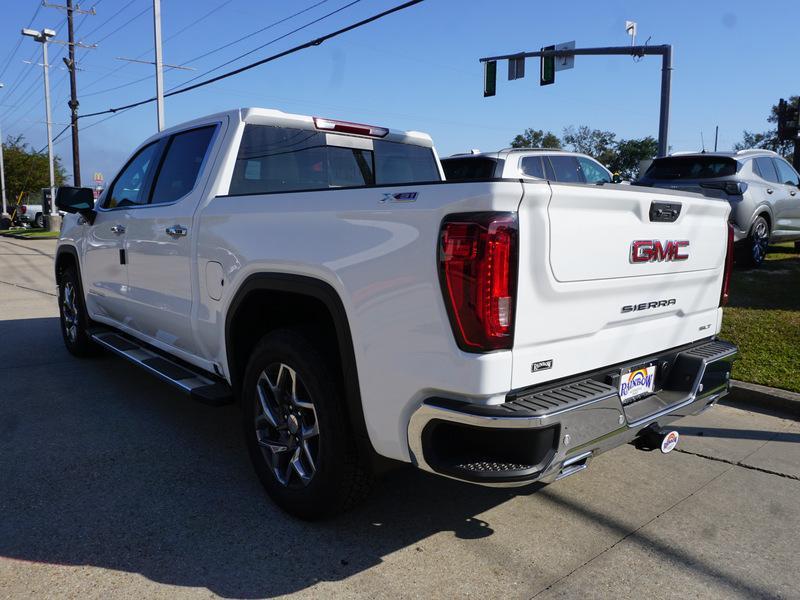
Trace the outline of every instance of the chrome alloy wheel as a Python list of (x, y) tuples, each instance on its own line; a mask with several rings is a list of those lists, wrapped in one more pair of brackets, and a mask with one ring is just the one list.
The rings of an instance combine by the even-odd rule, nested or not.
[(265, 460), (278, 482), (287, 487), (304, 487), (311, 481), (316, 472), (319, 454), (319, 430), (316, 412), (307, 390), (294, 369), (283, 363), (272, 363), (260, 375), (256, 384), (256, 413), (254, 425), (257, 441)]
[(762, 219), (757, 222), (752, 233), (752, 253), (753, 263), (760, 264), (765, 258), (769, 241), (769, 232), (767, 223)]
[(66, 334), (70, 342), (75, 343), (77, 339), (78, 332), (79, 314), (76, 300), (75, 287), (71, 281), (67, 281), (63, 287), (62, 302), (63, 326)]

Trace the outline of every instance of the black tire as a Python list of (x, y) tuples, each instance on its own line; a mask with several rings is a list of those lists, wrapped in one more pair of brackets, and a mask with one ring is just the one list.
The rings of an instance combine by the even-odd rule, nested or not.
[(293, 330), (276, 330), (262, 338), (251, 354), (245, 373), (241, 397), (244, 433), (249, 453), (256, 472), (270, 497), (285, 511), (301, 519), (312, 520), (331, 516), (352, 508), (369, 494), (373, 477), (367, 461), (355, 443), (343, 399), (334, 376), (334, 367), (308, 338)]
[(44, 228), (45, 225), (44, 218), (43, 214), (39, 213), (38, 212), (35, 216), (34, 223), (35, 227), (40, 228)]
[(64, 269), (59, 278), (58, 285), (58, 293), (60, 317), (60, 326), (65, 345), (70, 353), (78, 357), (88, 357), (96, 355), (100, 349), (91, 340), (88, 331), (90, 323), (81, 292), (81, 288), (77, 272), (74, 267), (69, 266)]
[(759, 267), (764, 261), (766, 257), (768, 249), (770, 234), (770, 229), (768, 221), (762, 216), (758, 216), (754, 221), (751, 227), (748, 237), (739, 244), (739, 259), (737, 262), (747, 267)]

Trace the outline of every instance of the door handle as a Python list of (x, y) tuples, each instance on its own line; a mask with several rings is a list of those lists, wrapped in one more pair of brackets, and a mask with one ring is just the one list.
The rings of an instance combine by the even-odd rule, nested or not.
[(795, 196), (797, 192), (793, 190), (791, 192), (790, 190), (790, 195), (793, 196)]
[(766, 191), (768, 194), (772, 194), (774, 190), (771, 188), (767, 188)]
[(166, 233), (171, 236), (176, 237), (181, 237), (186, 236), (188, 231), (185, 227), (179, 225), (175, 225), (166, 228)]
[(124, 234), (126, 230), (124, 226), (119, 224), (118, 224), (111, 227), (111, 231), (116, 234), (119, 235)]

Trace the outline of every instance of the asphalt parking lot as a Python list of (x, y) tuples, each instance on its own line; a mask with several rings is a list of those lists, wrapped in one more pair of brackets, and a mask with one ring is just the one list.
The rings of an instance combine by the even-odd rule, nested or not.
[(597, 458), (586, 471), (546, 487), (498, 490), (467, 486), (405, 468), (388, 474), (366, 505), (333, 521), (311, 524), (289, 518), (269, 502), (252, 472), (240, 436), (237, 407), (212, 408), (196, 404), (112, 355), (83, 362), (68, 355), (60, 340), (52, 269), (55, 241), (0, 240), (0, 597), (149, 598), (211, 597), (252, 598), (293, 594), (315, 597), (701, 598), (800, 598), (800, 421), (765, 408), (724, 405), (677, 423), (682, 435), (678, 450), (668, 455), (623, 447)]

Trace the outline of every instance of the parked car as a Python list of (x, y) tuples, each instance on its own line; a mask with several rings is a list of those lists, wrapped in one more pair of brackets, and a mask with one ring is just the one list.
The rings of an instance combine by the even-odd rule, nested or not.
[(91, 189), (60, 188), (56, 205), (67, 212), (55, 255), (61, 330), (68, 351), (84, 357), (100, 346), (116, 353), (204, 403), (240, 402), (244, 435), (255, 470), (271, 497), (284, 509), (307, 519), (346, 510), (367, 493), (379, 464), (401, 461), (444, 476), (485, 485), (505, 486), (554, 481), (585, 469), (597, 454), (634, 440), (659, 441), (666, 452), (677, 442), (677, 433), (661, 429), (675, 419), (706, 409), (727, 393), (735, 346), (717, 338), (730, 272), (727, 205), (693, 194), (637, 188), (569, 185), (538, 179), (446, 182), (428, 135), (262, 109), (241, 109), (209, 116), (158, 133), (141, 144), (95, 204)]
[(34, 226), (38, 228), (44, 228), (44, 218), (42, 205), (26, 204), (21, 204), (16, 207), (16, 211), (14, 217), (17, 224)]
[(596, 184), (611, 183), (614, 179), (610, 171), (594, 159), (584, 154), (555, 149), (537, 148), (509, 148), (495, 152), (458, 154), (442, 159), (442, 164), (447, 180), (467, 180), (501, 178), (534, 178), (566, 183), (583, 183)]
[(759, 266), (765, 259), (770, 242), (795, 241), (795, 247), (800, 247), (800, 178), (791, 165), (777, 154), (768, 150), (745, 150), (736, 152), (696, 153), (682, 153), (656, 159), (635, 185), (665, 188), (702, 193), (707, 196), (728, 201), (732, 208), (731, 221), (734, 225), (739, 260), (750, 266)]

